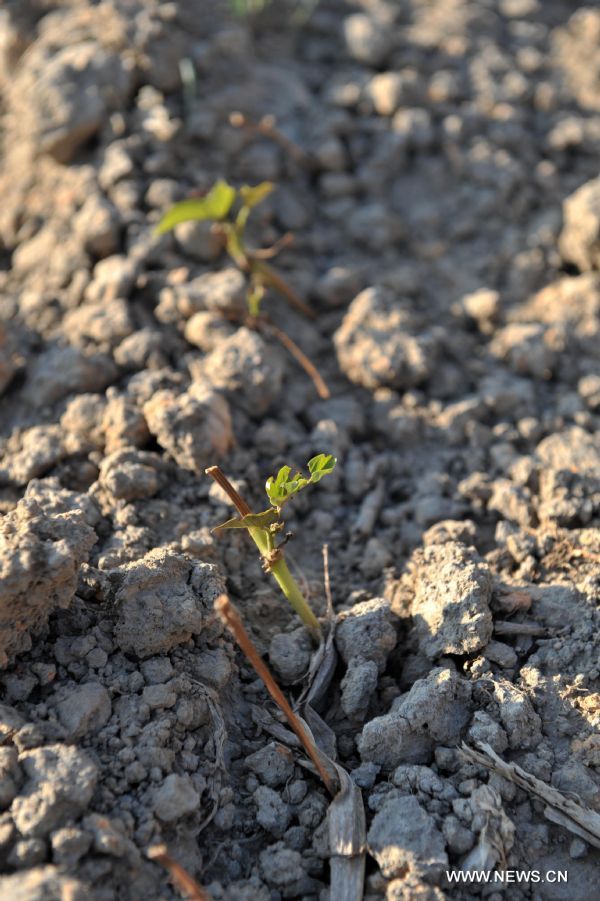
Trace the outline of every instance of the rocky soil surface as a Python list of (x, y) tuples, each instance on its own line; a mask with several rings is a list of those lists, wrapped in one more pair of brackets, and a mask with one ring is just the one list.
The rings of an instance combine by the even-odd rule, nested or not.
[[(223, 494), (202, 473), (219, 462), (252, 505), (261, 504), (263, 480), (285, 462), (299, 466), (321, 450), (339, 456), (338, 470), (289, 510), (289, 555), (320, 615), (326, 611), (320, 546), (328, 542), (339, 662), (321, 712), (335, 739), (335, 755), (363, 792), (368, 830), (366, 900), (502, 898), (497, 888), (448, 886), (446, 869), (568, 870), (568, 885), (510, 885), (510, 899), (591, 899), (600, 881), (600, 851), (546, 815), (542, 800), (459, 753), (478, 742), (588, 809), (600, 813), (600, 709), (598, 601), (600, 578), (600, 9), (562, 0), (324, 0), (315, 6), (274, 4), (256, 19), (235, 18), (224, 4), (194, 0), (19, 0), (0, 8), (0, 108), (3, 126), (0, 177), (0, 822), (0, 897), (16, 901), (143, 901), (178, 897), (162, 868), (145, 856), (160, 841), (220, 901), (330, 900), (326, 793), (297, 748), (288, 748), (263, 686), (212, 613), (214, 599), (226, 588), (290, 698), (297, 698), (310, 662), (311, 640), (263, 572), (245, 534), (210, 532), (231, 513)], [(296, 241), (277, 258), (282, 273), (318, 315), (310, 322), (273, 295), (268, 311), (318, 365), (332, 392), (327, 401), (277, 343), (226, 318), (243, 301), (244, 284), (204, 225), (184, 225), (159, 238), (153, 228), (171, 203), (208, 188), (221, 176), (236, 184), (273, 180), (278, 187), (251, 220), (253, 244), (266, 247), (290, 229)], [(229, 120), (239, 110), (253, 123), (269, 114), (302, 154)]]

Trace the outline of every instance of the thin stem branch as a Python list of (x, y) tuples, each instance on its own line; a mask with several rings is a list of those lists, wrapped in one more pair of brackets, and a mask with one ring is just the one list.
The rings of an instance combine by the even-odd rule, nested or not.
[(271, 334), (283, 345), (296, 360), (306, 373), (311, 379), (320, 398), (327, 399), (331, 396), (330, 390), (317, 368), (290, 336), (271, 321), (266, 316), (262, 315), (258, 321), (267, 328), (265, 329)]
[(303, 746), (332, 797), (336, 795), (336, 786), (322, 764), (315, 747), (289, 703), (268, 669), (246, 631), (239, 614), (226, 595), (220, 595), (215, 602), (215, 610), (234, 637), (239, 646), (256, 672), (264, 683), (267, 690), (286, 718), (291, 727)]
[(294, 236), (291, 232), (287, 232), (282, 236), (272, 245), (270, 247), (257, 249), (251, 251), (252, 258), (258, 260), (266, 260), (273, 259), (283, 249), (294, 243)]

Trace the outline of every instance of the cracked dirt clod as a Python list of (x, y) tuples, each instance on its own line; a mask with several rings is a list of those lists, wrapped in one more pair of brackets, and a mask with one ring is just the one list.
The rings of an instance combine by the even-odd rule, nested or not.
[(579, 187), (574, 193), (565, 199), (563, 207), (564, 217), (564, 225), (559, 241), (559, 248), (565, 260), (578, 266), (582, 272), (600, 268), (600, 178), (596, 178)]
[(217, 567), (205, 563), (194, 564), (182, 556), (157, 548), (138, 561), (125, 565), (118, 570), (115, 600), (118, 618), (115, 630), (116, 640), (123, 651), (136, 653), (140, 658), (168, 651), (202, 631), (214, 601), (225, 589)]
[(432, 337), (416, 331), (412, 316), (405, 308), (405, 302), (381, 288), (368, 288), (359, 294), (352, 302), (342, 324), (333, 337), (340, 366), (345, 374), (351, 381), (370, 389), (386, 386), (397, 388), (407, 388), (424, 382), (430, 376), (435, 360), (436, 344)]
[(538, 514), (542, 520), (553, 521), (560, 525), (586, 524), (600, 508), (600, 444), (597, 435), (593, 435), (576, 426), (561, 433), (556, 433), (544, 439), (535, 450), (540, 469), (540, 501)]
[(86, 809), (95, 789), (99, 770), (87, 754), (76, 748), (65, 745), (50, 745), (21, 753), (19, 760), (25, 774), (25, 781), (22, 793), (11, 804), (11, 814), (21, 834), (25, 836), (44, 837), (68, 817), (75, 817)]
[(201, 368), (204, 375), (216, 389), (223, 391), (233, 403), (238, 403), (252, 416), (264, 415), (277, 399), (281, 389), (283, 374), (283, 366), (278, 352), (257, 333), (246, 328), (239, 328), (233, 335), (218, 343), (214, 350), (203, 360)]
[(416, 681), (408, 694), (402, 696), (393, 703), (390, 712), (366, 723), (358, 740), (357, 745), (362, 760), (379, 764), (386, 772), (402, 763), (428, 763), (436, 743), (453, 744), (457, 741), (470, 716), (471, 684), (449, 669), (438, 668), (433, 670), (426, 678)]
[(87, 734), (97, 732), (104, 726), (111, 716), (111, 701), (109, 693), (103, 685), (90, 682), (67, 694), (57, 705), (57, 711), (60, 722), (64, 726), (67, 740), (72, 741), (76, 740)]
[(29, 490), (13, 511), (0, 520), (0, 662), (4, 665), (17, 654), (31, 646), (31, 635), (42, 629), (53, 610), (69, 606), (75, 592), (79, 567), (86, 560), (97, 536), (81, 509), (77, 509), (77, 498), (70, 492), (57, 492), (54, 501), (54, 509), (47, 510), (43, 498), (34, 499), (35, 488), (32, 482), (33, 490)]
[(356, 717), (363, 719), (371, 699), (376, 689), (378, 680), (378, 667), (374, 660), (366, 660), (360, 656), (349, 659), (347, 671), (340, 685), (341, 691), (341, 705), (344, 712), (350, 719)]
[(173, 822), (191, 813), (198, 808), (200, 799), (189, 777), (170, 774), (156, 792), (154, 796), (153, 807), (157, 817), (165, 822)]
[(494, 694), (500, 705), (500, 717), (511, 748), (529, 748), (536, 747), (541, 739), (541, 721), (534, 709), (527, 695), (508, 682), (502, 681), (494, 684)]
[(389, 878), (404, 875), (406, 868), (418, 873), (421, 878), (439, 875), (448, 864), (448, 858), (445, 849), (445, 842), (435, 825), (434, 819), (429, 816), (414, 797), (407, 796), (387, 801), (374, 818), (368, 833), (369, 849), (379, 864), (384, 875)]
[(284, 684), (291, 684), (299, 680), (308, 670), (312, 647), (312, 641), (308, 630), (303, 626), (289, 633), (281, 633), (273, 636), (269, 649), (269, 661)]
[(88, 896), (88, 886), (77, 879), (64, 875), (56, 865), (45, 865), (12, 874), (0, 879), (0, 887), (12, 901), (44, 901), (51, 898), (64, 898), (66, 894), (73, 901), (84, 901)]
[(139, 498), (151, 497), (157, 493), (166, 479), (163, 462), (159, 456), (150, 452), (134, 451), (126, 448), (107, 455), (101, 463), (98, 483), (114, 497), (130, 501)]
[(359, 653), (364, 659), (375, 662), (379, 673), (383, 672), (388, 656), (396, 645), (397, 639), (395, 624), (395, 616), (392, 612), (389, 602), (382, 598), (374, 599), (357, 604), (340, 616), (336, 629), (335, 642), (342, 657), (347, 664)]
[(224, 397), (202, 384), (193, 384), (189, 390), (179, 395), (167, 390), (159, 391), (142, 407), (150, 431), (164, 449), (168, 451), (181, 467), (203, 474), (205, 468), (224, 455), (230, 448), (233, 440), (229, 405)]
[(275, 742), (272, 742), (246, 758), (245, 765), (258, 776), (264, 784), (271, 788), (276, 788), (287, 782), (293, 775), (294, 767), (292, 754), (285, 746)]
[(432, 660), (447, 654), (471, 654), (485, 647), (492, 634), (492, 616), (489, 605), (491, 599), (492, 581), (489, 569), (484, 562), (474, 551), (457, 542), (448, 542), (442, 545), (431, 545), (424, 550), (416, 562), (415, 581), (415, 594), (412, 610), (421, 649)]
[(210, 273), (199, 279), (194, 280), (182, 289), (178, 304), (181, 313), (186, 317), (203, 310), (242, 317), (247, 312), (247, 304), (246, 295), (247, 287), (243, 273), (238, 269), (231, 267), (218, 272)]
[(53, 403), (73, 393), (80, 393), (100, 391), (113, 381), (116, 374), (116, 370), (110, 358), (102, 354), (84, 354), (72, 347), (54, 347), (43, 353), (27, 367), (27, 381), (23, 395), (24, 399), (33, 406), (40, 406)]

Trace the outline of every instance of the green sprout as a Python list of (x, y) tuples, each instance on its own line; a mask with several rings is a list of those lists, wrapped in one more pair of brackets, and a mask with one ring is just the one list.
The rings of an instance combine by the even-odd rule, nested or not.
[(230, 0), (230, 3), (232, 10), (236, 16), (242, 17), (247, 16), (261, 12), (265, 7), (269, 5), (270, 0)]
[(314, 319), (313, 313), (274, 269), (267, 263), (267, 258), (276, 254), (283, 244), (289, 243), (290, 236), (285, 237), (279, 245), (263, 250), (250, 250), (245, 243), (245, 230), (251, 211), (269, 196), (275, 188), (273, 183), (266, 181), (254, 186), (242, 185), (238, 190), (223, 180), (218, 180), (205, 196), (181, 201), (169, 209), (161, 219), (156, 229), (156, 234), (164, 234), (185, 221), (213, 221), (216, 234), (221, 237), (227, 252), (234, 262), (249, 277), (248, 306), (250, 318), (259, 319), (261, 302), (268, 287), (273, 288), (306, 315)]
[(281, 516), (283, 506), (293, 497), (309, 485), (317, 483), (334, 469), (337, 461), (332, 455), (322, 453), (308, 460), (308, 477), (297, 471), (293, 476), (291, 467), (283, 466), (276, 475), (267, 480), (265, 489), (271, 506), (259, 513), (253, 513), (218, 467), (212, 467), (205, 471), (221, 485), (241, 514), (217, 526), (214, 531), (234, 529), (246, 529), (260, 552), (265, 571), (272, 574), (288, 601), (318, 642), (322, 638), (320, 625), (288, 567), (285, 559), (283, 549), (287, 536), (278, 545), (275, 541), (285, 526)]
[[(243, 18), (247, 18), (257, 16), (273, 4), (275, 0), (230, 0), (230, 6), (234, 15)], [(316, 7), (318, 0), (295, 0), (286, 4), (291, 15), (292, 24), (301, 25), (308, 19)]]
[(248, 312), (247, 325), (276, 338), (296, 360), (313, 382), (319, 396), (324, 399), (330, 398), (330, 390), (316, 367), (291, 337), (261, 312), (261, 303), (267, 288), (272, 288), (306, 316), (314, 320), (315, 315), (285, 280), (267, 261), (292, 240), (292, 235), (286, 235), (271, 248), (251, 250), (245, 242), (245, 229), (252, 210), (272, 192), (275, 186), (270, 182), (263, 182), (254, 186), (242, 185), (238, 190), (223, 180), (218, 180), (205, 196), (192, 198), (177, 203), (166, 212), (156, 227), (156, 234), (164, 234), (185, 221), (212, 221), (214, 232), (220, 237), (227, 252), (236, 265), (248, 276), (248, 289), (247, 294)]

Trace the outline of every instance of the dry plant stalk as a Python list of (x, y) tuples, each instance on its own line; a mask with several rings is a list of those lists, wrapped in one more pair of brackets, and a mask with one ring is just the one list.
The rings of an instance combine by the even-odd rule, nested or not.
[(163, 865), (170, 875), (174, 884), (183, 897), (191, 901), (213, 901), (208, 892), (203, 888), (189, 875), (185, 869), (172, 858), (168, 852), (166, 845), (162, 844), (150, 847), (147, 852), (148, 858)]
[(324, 588), (327, 605), (327, 613), (331, 624), (333, 624), (334, 612), (329, 565), (329, 546), (326, 542), (322, 547), (324, 583)]
[(499, 774), (506, 779), (540, 800), (546, 805), (544, 814), (550, 821), (562, 826), (595, 847), (600, 848), (600, 815), (594, 811), (577, 803), (562, 792), (543, 782), (514, 763), (505, 762), (487, 743), (476, 742), (479, 752), (463, 743), (461, 749), (462, 753), (468, 760)]
[(247, 632), (238, 613), (227, 596), (223, 594), (218, 597), (214, 605), (216, 611), (233, 636), (236, 642), (256, 672), (264, 683), (271, 697), (281, 710), (315, 767), (331, 796), (335, 796), (337, 788), (323, 766), (316, 748), (262, 659)]

